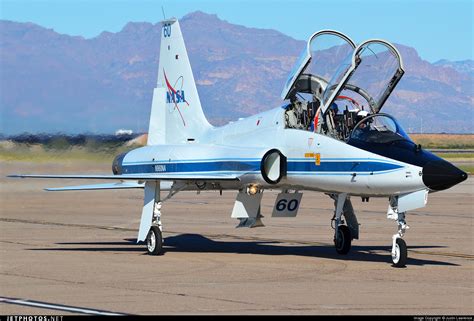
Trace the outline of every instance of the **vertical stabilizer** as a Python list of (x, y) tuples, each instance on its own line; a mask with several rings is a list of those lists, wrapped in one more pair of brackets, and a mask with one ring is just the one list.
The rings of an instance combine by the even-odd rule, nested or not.
[(199, 141), (200, 137), (211, 127), (204, 115), (197, 90), (178, 20), (173, 18), (162, 22), (160, 54), (159, 63), (157, 87), (154, 92), (150, 122), (150, 127), (148, 145), (165, 144), (183, 143), (192, 140)]

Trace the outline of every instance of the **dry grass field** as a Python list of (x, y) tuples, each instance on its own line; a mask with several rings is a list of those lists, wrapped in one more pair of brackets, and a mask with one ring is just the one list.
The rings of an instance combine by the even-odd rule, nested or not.
[(423, 148), (432, 149), (474, 149), (474, 134), (411, 134), (409, 135), (417, 144), (421, 144)]

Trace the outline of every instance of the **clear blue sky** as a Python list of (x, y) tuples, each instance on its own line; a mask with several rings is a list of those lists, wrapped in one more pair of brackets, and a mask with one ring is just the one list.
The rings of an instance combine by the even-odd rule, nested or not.
[(314, 31), (325, 28), (336, 29), (346, 33), (357, 42), (370, 38), (383, 38), (392, 42), (405, 44), (416, 48), (423, 59), (433, 62), (443, 58), (451, 60), (473, 59), (473, 0), (358, 0), (324, 0), (299, 0), (295, 1), (285, 0), (223, 0), (219, 1), (159, 0), (0, 0), (0, 15), (1, 19), (25, 22), (32, 22), (53, 29), (58, 32), (73, 35), (81, 35), (87, 38), (95, 37), (103, 31), (117, 32), (129, 21), (157, 22), (162, 19), (162, 5), (168, 17), (174, 16), (179, 18), (188, 13), (198, 10), (217, 14), (220, 18), (230, 22), (251, 27), (276, 29), (296, 39), (305, 39)]

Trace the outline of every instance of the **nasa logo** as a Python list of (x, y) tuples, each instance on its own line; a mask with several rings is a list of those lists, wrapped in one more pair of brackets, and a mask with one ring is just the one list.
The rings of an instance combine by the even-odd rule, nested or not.
[[(179, 107), (179, 103), (185, 103), (187, 107), (190, 104), (186, 100), (183, 88), (184, 80), (184, 76), (179, 76), (175, 82), (173, 87), (170, 83), (168, 79), (165, 71), (163, 70), (164, 77), (167, 88), (166, 100), (169, 107), (172, 103), (174, 105), (172, 111), (177, 110), (182, 120), (184, 126), (186, 127), (186, 123)], [(180, 89), (176, 89), (179, 85)]]
[(166, 102), (169, 103), (179, 103), (186, 102), (184, 90), (176, 90), (175, 92), (171, 91), (167, 91), (166, 96)]

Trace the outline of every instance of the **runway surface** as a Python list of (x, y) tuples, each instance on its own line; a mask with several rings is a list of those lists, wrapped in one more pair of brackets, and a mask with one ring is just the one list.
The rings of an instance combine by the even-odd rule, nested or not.
[(405, 238), (409, 247), (409, 260), (406, 268), (396, 269), (391, 266), (390, 254), (391, 236), (396, 232), (396, 223), (386, 219), (387, 199), (372, 199), (367, 204), (356, 198), (351, 198), (360, 223), (361, 240), (354, 240), (350, 254), (343, 256), (336, 254), (332, 244), (333, 232), (329, 225), (333, 212), (333, 201), (324, 194), (305, 192), (297, 218), (271, 218), (271, 210), (277, 191), (265, 191), (263, 199), (264, 228), (235, 228), (238, 222), (230, 217), (236, 192), (204, 192), (199, 194), (184, 191), (165, 203), (163, 211), (165, 255), (156, 257), (146, 255), (144, 246), (135, 244), (142, 203), (143, 190), (80, 192), (45, 192), (41, 188), (80, 184), (76, 181), (7, 179), (5, 175), (15, 173), (110, 173), (109, 166), (37, 164), (27, 163), (0, 163), (0, 314), (80, 314), (84, 313), (153, 314), (459, 314), (474, 314), (474, 256), (473, 245), (474, 179), (470, 178), (462, 184), (446, 191), (429, 195), (428, 206), (409, 213), (406, 218), (410, 227)]

